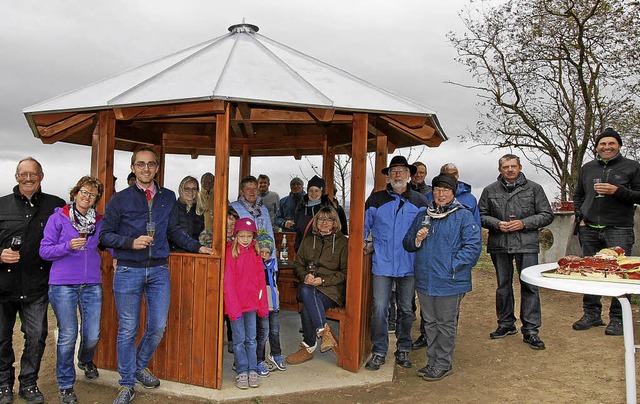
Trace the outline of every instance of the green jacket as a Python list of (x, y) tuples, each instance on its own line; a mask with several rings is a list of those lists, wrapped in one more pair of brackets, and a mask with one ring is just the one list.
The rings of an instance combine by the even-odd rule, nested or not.
[(342, 308), (345, 303), (348, 250), (348, 240), (340, 231), (339, 233), (322, 236), (315, 234), (304, 238), (297, 252), (294, 264), (296, 277), (300, 280), (303, 281), (308, 272), (307, 265), (311, 263), (317, 263), (316, 277), (322, 278), (323, 284), (317, 287), (319, 291), (334, 301)]

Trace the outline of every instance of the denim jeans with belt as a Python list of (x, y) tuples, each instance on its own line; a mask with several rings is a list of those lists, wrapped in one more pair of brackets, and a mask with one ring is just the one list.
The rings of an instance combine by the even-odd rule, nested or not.
[(300, 284), (300, 295), (302, 300), (303, 306), (301, 313), (301, 318), (303, 330), (303, 341), (311, 347), (314, 346), (317, 340), (317, 330), (323, 328), (327, 321), (325, 311), (330, 308), (337, 307), (337, 303), (319, 291), (315, 286), (306, 284)]
[(397, 350), (403, 352), (409, 352), (411, 349), (411, 330), (413, 319), (413, 313), (412, 306), (415, 296), (415, 276), (395, 277), (373, 275), (372, 281), (373, 293), (373, 305), (371, 327), (372, 353), (385, 356), (387, 355), (389, 346), (388, 327), (388, 320), (390, 299), (393, 281), (396, 283), (397, 319), (396, 331), (397, 339)]
[[(121, 377), (119, 384), (133, 389), (136, 381), (135, 373), (146, 368), (158, 345), (163, 337), (166, 326), (170, 300), (170, 277), (167, 265), (151, 267), (128, 267), (118, 265), (115, 271), (113, 287), (118, 318), (117, 352), (118, 358), (118, 371)], [(136, 337), (139, 329), (141, 305), (144, 294), (146, 305), (146, 321), (144, 333), (136, 350)]]
[[(579, 226), (579, 239), (582, 249), (583, 256), (592, 256), (600, 250), (604, 248), (619, 246), (625, 250), (626, 254), (630, 254), (634, 241), (634, 231), (632, 227), (606, 227), (599, 229), (588, 226)], [(601, 296), (595, 295), (583, 295), (583, 306), (584, 314), (592, 318), (596, 318), (601, 317), (602, 305), (601, 300)], [(610, 320), (622, 321), (622, 310), (618, 299), (612, 298), (609, 315)]]
[(25, 342), (21, 358), (19, 380), (21, 389), (36, 385), (38, 375), (48, 333), (47, 309), (49, 301), (46, 293), (30, 302), (6, 301), (0, 303), (0, 387), (8, 386), (13, 387), (15, 380), (15, 373), (13, 365), (15, 360), (15, 355), (12, 344), (14, 327), (16, 319), (16, 314), (19, 314), (21, 322), (21, 330), (24, 335)]
[(241, 318), (231, 321), (231, 325), (233, 337), (234, 353), (234, 357), (236, 372), (238, 374), (246, 373), (257, 370), (257, 350), (256, 331), (258, 318), (256, 310), (248, 312), (243, 312)]
[(78, 352), (78, 361), (82, 364), (93, 361), (95, 348), (99, 340), (100, 334), (100, 325), (102, 302), (102, 284), (75, 284), (73, 285), (49, 285), (49, 299), (57, 319), (58, 327), (57, 355), (56, 372), (59, 388), (64, 389), (72, 388), (76, 379), (74, 360), (75, 347), (78, 334), (78, 310), (80, 314), (80, 344)]
[[(514, 273), (513, 262), (515, 259), (516, 269), (519, 277), (523, 269), (538, 264), (538, 253), (516, 253), (512, 254), (504, 253), (490, 253), (496, 272), (497, 279), (496, 302), (496, 311), (499, 327), (512, 327), (515, 323), (516, 319), (514, 313), (513, 275)], [(522, 334), (527, 335), (538, 334), (538, 330), (541, 325), (541, 306), (538, 287), (530, 284), (519, 279), (521, 294), (520, 317), (522, 324)]]

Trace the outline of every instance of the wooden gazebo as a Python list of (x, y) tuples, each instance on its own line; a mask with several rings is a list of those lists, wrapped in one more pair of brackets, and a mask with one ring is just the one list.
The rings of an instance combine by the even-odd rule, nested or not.
[[(214, 388), (221, 388), (223, 343), (222, 276), (227, 201), (230, 156), (240, 156), (240, 177), (251, 173), (251, 157), (323, 155), (322, 173), (327, 182), (327, 193), (332, 194), (334, 158), (337, 153), (352, 156), (347, 294), (339, 363), (347, 370), (357, 372), (369, 353), (370, 256), (362, 251), (367, 152), (375, 152), (375, 189), (383, 188), (385, 180), (378, 172), (387, 164), (387, 154), (397, 148), (420, 145), (437, 146), (446, 138), (433, 111), (415, 102), (382, 89), (258, 34), (256, 26), (242, 23), (229, 28), (229, 33), (110, 78), (30, 107), (23, 111), (34, 134), (45, 144), (64, 142), (91, 146), (91, 173), (105, 183), (105, 195), (98, 208), (102, 212), (113, 191), (114, 150), (132, 151), (143, 144), (157, 149), (162, 161), (158, 179), (162, 184), (165, 154), (186, 154), (195, 159), (202, 155), (215, 155), (215, 190), (215, 209), (213, 243), (214, 254), (210, 256), (172, 252), (170, 259), (172, 300), (166, 334), (151, 363), (155, 375), (165, 379)], [(100, 367), (116, 370), (117, 317), (112, 293), (113, 269), (111, 256), (104, 252), (102, 265), (104, 297), (101, 338), (96, 359)]]

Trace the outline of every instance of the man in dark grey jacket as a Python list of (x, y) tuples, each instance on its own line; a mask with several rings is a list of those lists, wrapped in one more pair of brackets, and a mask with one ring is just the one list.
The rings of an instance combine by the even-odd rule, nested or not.
[[(491, 184), (484, 189), (479, 202), (479, 207), (482, 225), (489, 230), (487, 250), (490, 254), (496, 271), (498, 287), (496, 293), (496, 311), (498, 319), (498, 328), (490, 334), (490, 338), (497, 339), (516, 334), (514, 310), (514, 298), (512, 284), (514, 258), (518, 275), (527, 267), (538, 264), (539, 242), (538, 229), (550, 224), (554, 218), (550, 205), (542, 187), (533, 181), (527, 180), (523, 173), (519, 157), (512, 154), (507, 154), (499, 159), (499, 175), (497, 181)], [(545, 345), (538, 334), (541, 323), (541, 308), (538, 288), (520, 280), (521, 292), (520, 318), (522, 322), (523, 341), (535, 349), (544, 349)]]

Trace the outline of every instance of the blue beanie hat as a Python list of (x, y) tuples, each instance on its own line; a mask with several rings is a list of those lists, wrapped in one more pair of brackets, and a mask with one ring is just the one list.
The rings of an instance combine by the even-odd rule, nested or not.
[(273, 239), (270, 235), (265, 232), (262, 232), (262, 228), (259, 232), (258, 236), (256, 238), (259, 248), (268, 248), (273, 252), (275, 248), (275, 243)]

